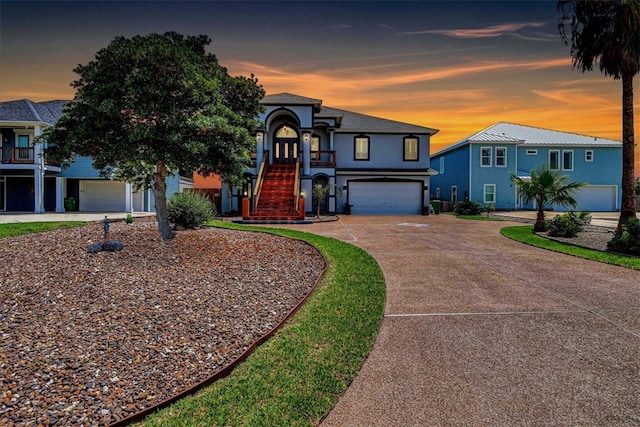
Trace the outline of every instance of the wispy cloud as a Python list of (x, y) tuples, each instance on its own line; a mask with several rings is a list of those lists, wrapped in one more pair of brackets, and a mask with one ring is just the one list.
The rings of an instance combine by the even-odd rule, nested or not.
[(495, 25), (483, 28), (472, 29), (470, 28), (437, 30), (428, 30), (408, 32), (401, 33), (403, 35), (436, 34), (457, 38), (489, 38), (498, 37), (506, 35), (512, 35), (525, 28), (537, 28), (545, 26), (545, 23), (539, 22), (532, 22), (528, 23), (516, 23)]

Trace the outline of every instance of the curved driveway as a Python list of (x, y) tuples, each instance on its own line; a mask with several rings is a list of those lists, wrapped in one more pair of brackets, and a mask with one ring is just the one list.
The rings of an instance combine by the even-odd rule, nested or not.
[(580, 259), (527, 246), (502, 237), (498, 230), (509, 223), (461, 220), (449, 215), (431, 216), (341, 216), (340, 221), (295, 227), (305, 231), (333, 237), (356, 244), (372, 255), (382, 267), (387, 285), (385, 316), (373, 349), (357, 377), (325, 420), (322, 426), (408, 426), (621, 425), (640, 425), (640, 272)]

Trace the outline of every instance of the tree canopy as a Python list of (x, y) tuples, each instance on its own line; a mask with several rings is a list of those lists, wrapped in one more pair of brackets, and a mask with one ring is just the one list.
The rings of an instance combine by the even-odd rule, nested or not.
[(635, 155), (633, 97), (633, 79), (640, 71), (640, 0), (618, 0), (604, 1), (582, 0), (560, 0), (557, 5), (561, 13), (558, 29), (565, 43), (571, 46), (571, 55), (573, 59), (573, 66), (583, 72), (592, 71), (596, 65), (607, 76), (622, 80), (622, 139), (623, 143), (622, 176), (622, 202), (618, 230), (628, 219), (636, 217), (636, 199), (634, 193), (634, 169)]
[(51, 159), (69, 163), (78, 156), (92, 157), (94, 167), (117, 178), (131, 182), (138, 188), (153, 188), (156, 204), (156, 214), (161, 235), (166, 239), (173, 237), (166, 213), (166, 177), (180, 173), (189, 176), (196, 170), (205, 176), (215, 172), (232, 184), (241, 180), (244, 162), (255, 145), (254, 133), (264, 91), (255, 77), (231, 77), (213, 54), (205, 51), (211, 40), (204, 35), (186, 37), (173, 32), (127, 38), (118, 36), (106, 47), (97, 52), (94, 60), (85, 65), (78, 65), (74, 70), (80, 77), (71, 84), (77, 90), (73, 101), (66, 105), (62, 116), (54, 126), (46, 130), (42, 138), (47, 141), (46, 155)]

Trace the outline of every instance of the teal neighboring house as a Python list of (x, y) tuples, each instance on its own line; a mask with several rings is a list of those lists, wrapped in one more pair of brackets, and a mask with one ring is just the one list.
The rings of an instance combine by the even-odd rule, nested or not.
[[(0, 102), (0, 136), (2, 140), (0, 155), (0, 211), (45, 213), (43, 212), (63, 212), (67, 210), (76, 210), (88, 212), (154, 212), (155, 206), (152, 191), (147, 190), (136, 192), (130, 183), (112, 180), (100, 176), (99, 170), (93, 168), (91, 159), (85, 157), (77, 158), (69, 168), (63, 168), (58, 164), (48, 161), (43, 155), (41, 144), (33, 144), (45, 128), (54, 124), (62, 114), (62, 107), (67, 101), (34, 102), (26, 99), (12, 101)], [(168, 196), (192, 185), (191, 178), (176, 176), (167, 181)]]
[[(532, 170), (545, 164), (567, 176), (571, 182), (586, 182), (586, 186), (576, 191), (574, 196), (579, 204), (577, 210), (593, 211), (616, 211), (620, 209), (621, 199), (622, 161), (622, 145), (620, 141), (510, 123), (500, 122), (478, 132), (442, 150), (431, 155), (431, 168), (439, 172), (431, 178), (431, 197), (452, 205), (461, 200), (477, 201), (484, 206), (491, 205), (500, 210), (535, 209), (534, 205), (525, 203), (518, 195), (518, 190), (511, 178), (511, 173), (526, 179)], [(560, 206), (551, 206), (556, 210), (565, 210)]]

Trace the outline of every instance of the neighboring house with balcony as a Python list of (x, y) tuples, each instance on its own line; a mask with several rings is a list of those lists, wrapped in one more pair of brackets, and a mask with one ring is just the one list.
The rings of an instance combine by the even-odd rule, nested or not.
[(313, 195), (313, 184), (329, 185), (329, 194), (319, 202), (321, 212), (330, 213), (377, 214), (420, 214), (429, 203), (429, 191), (430, 179), (435, 172), (429, 168), (430, 137), (438, 131), (431, 128), (380, 118), (325, 106), (321, 100), (286, 93), (265, 96), (262, 101), (266, 111), (259, 117), (264, 126), (256, 132), (256, 149), (248, 166), (243, 187), (229, 189), (225, 184), (222, 193), (222, 212), (242, 211), (243, 199), (246, 206), (244, 214), (246, 220), (293, 220), (303, 218), (304, 212), (315, 213), (317, 208)]
[[(156, 209), (152, 191), (147, 190), (135, 192), (131, 184), (101, 177), (99, 171), (92, 166), (92, 159), (85, 157), (78, 158), (67, 168), (63, 168), (58, 164), (47, 161), (43, 153), (42, 144), (33, 144), (45, 128), (53, 125), (62, 114), (62, 107), (66, 101), (35, 102), (25, 99), (13, 101), (0, 102), (0, 133), (2, 141), (0, 164), (0, 211), (17, 211), (41, 213), (46, 212), (63, 212), (73, 207), (80, 211), (120, 212), (143, 211), (151, 212)], [(167, 180), (168, 196), (192, 185), (190, 178), (176, 176)]]
[[(620, 209), (621, 198), (622, 160), (622, 143), (618, 141), (516, 124), (500, 122), (478, 132), (442, 150), (431, 155), (431, 167), (439, 173), (431, 179), (431, 198), (454, 203), (464, 200), (476, 201), (484, 206), (491, 205), (500, 210), (535, 209), (533, 204), (526, 204), (518, 195), (518, 190), (511, 177), (512, 173), (526, 179), (532, 170), (545, 164), (569, 177), (569, 182), (586, 182), (586, 186), (575, 191), (574, 196), (579, 205), (576, 210), (597, 211), (616, 211)], [(560, 206), (549, 206), (557, 210), (565, 210)]]

